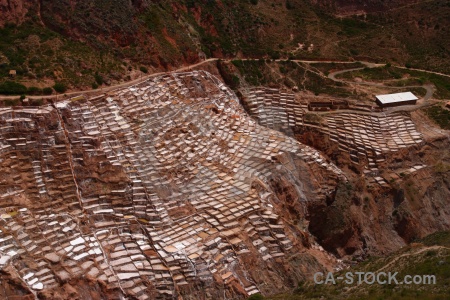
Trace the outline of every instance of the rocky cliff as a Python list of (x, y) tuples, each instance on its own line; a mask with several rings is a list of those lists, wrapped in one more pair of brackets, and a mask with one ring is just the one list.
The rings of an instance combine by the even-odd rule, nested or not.
[(0, 3), (0, 16), (1, 14), (0, 22), (0, 26), (4, 26), (7, 23), (11, 23), (20, 24), (25, 21), (25, 17), (31, 7), (38, 4), (38, 1), (16, 0), (2, 0)]

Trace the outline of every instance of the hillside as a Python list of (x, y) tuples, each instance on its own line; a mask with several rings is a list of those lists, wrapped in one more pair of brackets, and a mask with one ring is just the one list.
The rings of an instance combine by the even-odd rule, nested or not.
[(305, 0), (273, 1), (152, 1), (148, 0), (134, 1), (56, 1), (15, 0), (0, 3), (1, 18), (0, 75), (6, 77), (10, 69), (18, 70), (17, 80), (28, 86), (48, 87), (60, 82), (72, 88), (96, 87), (139, 77), (147, 72), (170, 69), (176, 66), (193, 63), (205, 57), (302, 58), (354, 60), (368, 60), (442, 71), (448, 71), (449, 53), (448, 16), (450, 9), (446, 1), (390, 1), (388, 5), (381, 1), (367, 1), (362, 7), (359, 1), (310, 1)]
[[(45, 299), (162, 299), (292, 299), (449, 299), (450, 161), (450, 47), (449, 26), (450, 4), (443, 0), (275, 0), (177, 0), (171, 1), (149, 0), (0, 0), (0, 299), (12, 300)], [(397, 271), (403, 274), (435, 274), (439, 283), (435, 285), (315, 285), (312, 281), (315, 272), (378, 271)], [(389, 106), (378, 102), (376, 95), (412, 92), (417, 99), (395, 99)]]
[[(351, 104), (341, 111), (310, 112), (307, 101), (317, 96), (306, 91), (295, 94), (291, 90), (263, 87), (249, 87), (239, 90), (240, 98), (216, 76), (203, 70), (155, 75), (135, 85), (120, 88), (96, 95), (69, 97), (38, 106), (26, 105), (0, 108), (0, 194), (1, 297), (12, 300), (19, 292), (25, 299), (34, 295), (40, 299), (94, 298), (103, 299), (126, 297), (133, 299), (243, 299), (258, 293), (268, 296), (290, 292), (298, 283), (309, 281), (315, 272), (336, 270), (369, 257), (388, 255), (411, 242), (436, 231), (449, 229), (450, 167), (448, 132), (432, 127), (419, 111), (375, 111)], [(212, 64), (205, 67), (218, 76), (220, 72)]]
[(301, 282), (293, 294), (285, 294), (274, 297), (268, 297), (267, 299), (299, 300), (304, 299), (395, 299), (403, 300), (410, 299), (438, 300), (441, 299), (448, 299), (450, 296), (450, 232), (445, 231), (435, 233), (420, 240), (386, 257), (374, 257), (367, 261), (344, 270), (335, 274), (336, 277), (343, 276), (347, 272), (387, 272), (398, 273), (396, 278), (400, 283), (405, 275), (436, 275), (436, 284), (427, 285), (425, 284), (396, 285), (392, 284), (381, 285), (377, 284), (371, 285), (364, 283), (356, 285), (357, 276), (355, 274), (355, 284), (349, 286), (343, 282), (339, 282), (335, 285), (315, 285), (311, 282)]
[(34, 295), (40, 299), (109, 299), (113, 298), (146, 299), (241, 299), (258, 292), (266, 294), (289, 290), (295, 282), (306, 279), (313, 271), (330, 269), (339, 263), (332, 253), (320, 249), (306, 227), (308, 201), (322, 202), (345, 177), (340, 170), (317, 151), (280, 132), (262, 127), (246, 114), (235, 94), (213, 75), (202, 71), (161, 75), (127, 88), (89, 99), (78, 97), (38, 107), (0, 108), (0, 237), (1, 299), (12, 299), (20, 291), (25, 298)]

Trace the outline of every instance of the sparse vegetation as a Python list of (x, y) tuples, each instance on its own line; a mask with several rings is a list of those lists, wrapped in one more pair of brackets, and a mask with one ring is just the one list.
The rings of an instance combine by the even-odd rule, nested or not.
[(286, 9), (291, 10), (293, 10), (295, 7), (293, 3), (289, 0), (286, 0)]
[(436, 123), (441, 127), (441, 128), (450, 130), (450, 110), (442, 108), (442, 106), (440, 105), (435, 105), (425, 110), (426, 114)]
[(53, 93), (53, 89), (49, 87), (45, 87), (44, 89), (43, 87), (43, 91), (42, 89), (44, 95), (51, 95)]
[(404, 300), (417, 299), (432, 300), (449, 299), (450, 271), (450, 234), (449, 231), (438, 232), (416, 241), (418, 243), (422, 243), (424, 245), (408, 246), (384, 258), (380, 257), (374, 257), (352, 268), (334, 274), (335, 278), (338, 276), (345, 276), (345, 272), (375, 272), (384, 266), (384, 272), (398, 272), (397, 278), (400, 282), (407, 275), (436, 275), (436, 284), (430, 285), (421, 284), (417, 285), (404, 285), (384, 284), (369, 285), (364, 283), (360, 284), (347, 285), (343, 280), (337, 281), (336, 285), (330, 284), (318, 285), (311, 282), (306, 282), (302, 284), (291, 294), (284, 294), (267, 298), (272, 300), (329, 299), (349, 299), (353, 300), (362, 299), (367, 299), (371, 300), (380, 299), (394, 299)]
[(62, 94), (60, 93), (65, 93), (67, 91), (67, 87), (64, 83), (60, 82), (57, 82), (53, 87), (53, 88), (56, 92)]
[(23, 85), (19, 83), (11, 81), (0, 82), (0, 94), (9, 95), (19, 95), (24, 94), (27, 92), (27, 88)]
[(232, 63), (239, 71), (239, 72), (246, 82), (251, 85), (256, 86), (264, 84), (266, 81), (264, 76), (262, 72), (262, 70), (264, 67), (264, 62), (258, 61), (251, 61), (233, 60)]
[[(335, 82), (327, 77), (319, 75), (314, 69), (312, 70), (302, 65), (290, 60), (282, 61), (267, 61), (261, 60), (233, 60), (231, 63), (232, 66), (224, 67), (227, 63), (221, 62), (222, 67), (220, 68), (222, 76), (227, 77), (226, 82), (235, 89), (241, 86), (255, 86), (266, 85), (292, 88), (295, 86), (302, 90), (310, 91), (317, 95), (322, 94), (327, 94), (340, 97), (348, 97), (352, 93), (345, 87), (345, 83)], [(231, 78), (236, 78), (236, 80), (231, 80)]]
[(312, 67), (318, 70), (324, 74), (325, 75), (329, 75), (327, 74), (331, 72), (329, 71), (335, 71), (351, 69), (356, 68), (361, 68), (365, 66), (361, 63), (359, 62), (355, 62), (353, 63), (314, 63), (310, 64), (311, 66)]
[[(403, 7), (393, 11), (369, 13), (364, 17), (354, 16), (336, 18), (332, 9), (296, 0), (288, 0), (278, 3), (254, 0), (236, 1), (226, 1), (221, 5), (214, 1), (201, 2), (189, 0), (170, 2), (151, 2), (144, 7), (137, 3), (120, 0), (113, 4), (100, 0), (94, 0), (88, 5), (81, 2), (71, 4), (69, 0), (55, 1), (45, 0), (40, 5), (40, 15), (46, 27), (36, 17), (38, 12), (29, 13), (27, 20), (20, 25), (8, 24), (0, 29), (0, 76), (5, 77), (11, 68), (17, 71), (17, 80), (50, 78), (55, 81), (64, 80), (69, 87), (91, 86), (94, 80), (99, 86), (111, 79), (118, 81), (127, 77), (126, 70), (121, 67), (124, 61), (132, 61), (142, 65), (163, 69), (183, 63), (192, 63), (197, 60), (197, 53), (201, 50), (208, 57), (233, 57), (238, 53), (249, 58), (298, 58), (309, 59), (313, 58), (348, 59), (352, 57), (384, 61), (406, 66), (444, 71), (448, 69), (449, 56), (443, 45), (449, 40), (441, 20), (447, 8), (444, 0), (438, 0), (426, 5), (421, 3)], [(406, 19), (417, 10), (423, 15), (418, 21), (418, 27)], [(297, 50), (299, 43), (304, 44), (303, 50)], [(138, 67), (144, 74), (147, 67)], [(99, 82), (97, 74), (101, 74), (103, 81)], [(421, 36), (421, 43), (417, 42), (416, 36)], [(306, 20), (314, 20), (305, 26)], [(387, 51), (393, 47), (398, 51)], [(396, 26), (403, 21), (404, 26)], [(106, 39), (97, 37), (114, 37)], [(308, 50), (310, 44), (315, 45)]]
[(254, 294), (248, 297), (248, 300), (263, 300), (265, 299), (261, 294), (257, 293), (258, 294)]
[[(336, 82), (326, 76), (333, 70), (365, 67), (359, 62), (345, 64), (303, 63), (294, 59), (353, 60), (388, 62), (383, 68), (367, 68), (342, 75), (347, 78), (360, 77), (398, 87), (433, 83), (437, 88), (437, 98), (450, 96), (450, 81), (444, 76), (411, 70), (416, 67), (448, 70), (448, 28), (433, 23), (444, 15), (431, 3), (438, 16), (407, 14), (416, 2), (392, 10), (337, 18), (331, 9), (305, 0), (261, 1), (255, 0), (233, 1), (104, 1), (42, 1), (19, 26), (10, 24), (0, 29), (0, 94), (21, 96), (2, 101), (5, 106), (19, 105), (26, 95), (64, 94), (70, 89), (90, 86), (108, 94), (86, 104), (87, 96), (74, 97), (65, 108), (55, 104), (53, 111), (5, 112), (2, 122), (5, 133), (1, 148), (7, 158), (1, 161), (6, 171), (2, 179), (2, 232), (8, 237), (1, 243), (18, 251), (1, 259), (12, 266), (0, 275), (10, 277), (3, 286), (5, 295), (15, 288), (25, 295), (62, 296), (65, 292), (75, 294), (88, 286), (97, 296), (138, 296), (147, 291), (162, 296), (173, 291), (173, 297), (215, 295), (201, 289), (207, 285), (220, 288), (224, 296), (243, 291), (239, 285), (257, 284), (261, 291), (291, 288), (301, 279), (293, 294), (274, 297), (280, 299), (449, 299), (450, 276), (449, 232), (433, 235), (386, 257), (375, 257), (358, 264), (367, 254), (390, 251), (403, 242), (445, 225), (445, 202), (438, 198), (447, 194), (449, 164), (432, 148), (449, 147), (446, 140), (418, 134), (409, 118), (419, 119), (420, 114), (376, 112), (370, 106), (359, 106), (360, 114), (349, 113), (345, 101), (344, 111), (313, 113), (305, 110), (307, 100), (348, 97), (354, 93), (371, 93), (379, 88)], [(254, 86), (285, 87), (305, 94), (268, 96), (265, 101), (244, 103), (259, 115), (253, 120), (233, 104), (234, 98), (215, 82), (183, 75), (169, 81), (156, 80), (145, 90), (159, 98), (156, 102), (129, 90), (113, 92), (102, 87), (155, 70), (173, 70), (175, 65), (198, 63), (201, 51), (208, 57), (234, 58), (216, 63), (225, 82), (240, 94)], [(352, 285), (319, 286), (303, 280), (315, 270), (331, 267), (331, 257), (308, 244), (317, 242), (353, 266), (352, 271), (398, 270), (402, 274), (434, 274), (439, 277), (437, 286)], [(162, 284), (153, 285), (123, 264), (119, 269), (124, 271), (105, 284), (112, 272), (103, 264), (136, 253), (142, 258), (141, 267), (160, 267), (157, 276), (166, 268)], [(423, 110), (443, 128), (450, 129), (450, 112), (439, 104)], [(159, 220), (163, 243), (139, 248), (134, 237), (142, 241)], [(55, 277), (62, 290), (36, 291), (49, 287), (45, 278), (30, 279), (39, 268)], [(220, 203), (219, 218), (207, 207), (232, 197), (236, 193), (236, 209)], [(209, 257), (219, 263), (213, 285), (202, 270), (211, 267)], [(207, 251), (196, 259), (194, 246), (182, 250), (177, 243), (185, 240)], [(166, 225), (195, 225), (196, 231), (165, 230)], [(63, 235), (67, 234), (55, 250), (43, 246)], [(43, 219), (24, 229), (19, 229), (35, 215)], [(103, 247), (90, 250), (97, 231)], [(200, 186), (184, 194), (179, 183)], [(22, 105), (40, 105), (48, 101), (40, 97)], [(178, 293), (176, 283), (187, 279), (187, 289)], [(31, 247), (34, 236), (38, 239), (33, 253), (17, 249)], [(171, 278), (174, 263), (183, 267), (174, 273), (187, 275)], [(58, 213), (69, 207), (75, 220)], [(332, 160), (346, 174), (342, 177), (328, 161)], [(167, 204), (160, 217), (158, 204), (162, 198)], [(167, 87), (180, 84), (171, 94), (167, 101)], [(410, 90), (422, 96), (426, 91), (418, 86)], [(74, 244), (76, 253), (59, 250)], [(248, 300), (266, 299), (260, 294), (254, 294)], [(397, 19), (404, 21), (406, 29), (398, 28)], [(111, 238), (110, 246), (98, 227)], [(234, 250), (241, 259), (233, 265)], [(274, 131), (282, 127), (290, 136)], [(309, 141), (311, 148), (295, 143)], [(98, 256), (84, 258), (88, 251)], [(147, 161), (151, 168), (140, 168)], [(259, 275), (258, 261), (264, 270)], [(213, 69), (213, 63), (201, 67)], [(326, 1), (330, 7), (338, 2)]]
[(27, 89), (27, 94), (30, 95), (42, 95), (42, 89), (41, 89), (37, 87), (32, 86)]
[(6, 106), (17, 106), (20, 102), (20, 100), (18, 99), (5, 99), (4, 101), (3, 99), (3, 104)]
[(358, 77), (368, 81), (387, 81), (386, 84), (393, 86), (420, 85), (430, 83), (435, 85), (437, 90), (433, 97), (445, 99), (450, 99), (450, 78), (443, 76), (431, 73), (392, 67), (387, 68), (385, 67), (377, 67), (375, 68), (365, 68), (362, 70), (347, 72), (340, 75), (342, 78), (351, 79)]
[(418, 242), (420, 242), (428, 246), (439, 245), (447, 247), (450, 247), (450, 231), (441, 231), (434, 233), (425, 237), (425, 238), (418, 240)]
[(96, 82), (99, 86), (103, 84), (103, 78), (100, 74), (96, 73), (94, 76)]
[(322, 119), (318, 114), (312, 113), (306, 113), (304, 116), (304, 121), (307, 123), (316, 124), (320, 124), (322, 120)]
[(365, 80), (372, 81), (378, 81), (387, 80), (398, 79), (402, 78), (402, 72), (400, 69), (389, 67), (391, 68), (382, 67), (370, 68), (366, 67), (361, 70), (354, 71), (341, 74), (340, 77), (348, 79), (352, 79), (356, 77), (360, 77)]

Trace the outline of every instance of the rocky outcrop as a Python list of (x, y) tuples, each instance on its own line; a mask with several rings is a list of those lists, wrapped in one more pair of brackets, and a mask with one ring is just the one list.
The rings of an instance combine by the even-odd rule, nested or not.
[(38, 5), (38, 1), (32, 0), (0, 0), (0, 27), (1, 27), (8, 23), (21, 24), (25, 19), (25, 17), (31, 7)]

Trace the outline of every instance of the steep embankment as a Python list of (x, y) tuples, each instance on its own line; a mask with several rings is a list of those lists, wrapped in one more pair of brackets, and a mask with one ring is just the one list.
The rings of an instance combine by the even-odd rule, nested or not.
[[(404, 6), (402, 1), (389, 4), (373, 1), (364, 6), (365, 16), (353, 16), (359, 9), (359, 4), (347, 6), (340, 3), (329, 5), (302, 0), (276, 1), (148, 1), (57, 1), (14, 1), (1, 1), (0, 8), (2, 14), (0, 50), (0, 74), (6, 77), (10, 68), (18, 71), (17, 79), (29, 86), (45, 87), (61, 81), (67, 85), (79, 87), (107, 85), (138, 77), (144, 73), (170, 69), (185, 64), (191, 64), (206, 57), (298, 58), (390, 61), (395, 64), (416, 66), (423, 69), (448, 70), (448, 41), (446, 12), (450, 9), (445, 1), (421, 1)], [(334, 15), (341, 11), (346, 11), (350, 14), (343, 19)]]
[[(317, 101), (317, 98), (306, 98), (303, 93), (296, 95), (290, 91), (272, 88), (254, 87), (241, 90), (243, 104), (251, 116), (262, 125), (282, 132), (319, 150), (344, 171), (349, 181), (338, 185), (335, 190), (324, 199), (308, 201), (308, 228), (326, 250), (347, 258), (356, 257), (364, 258), (368, 255), (389, 253), (411, 241), (438, 230), (447, 230), (450, 225), (450, 211), (447, 203), (450, 198), (450, 171), (448, 131), (440, 130), (432, 131), (415, 113), (412, 119), (408, 112), (389, 111), (379, 112), (368, 111), (360, 112), (355, 109), (336, 109), (327, 114), (328, 106), (319, 115), (308, 109), (308, 100)], [(323, 106), (332, 104), (322, 98)]]
[[(335, 278), (343, 276), (344, 280), (336, 280), (336, 284), (328, 284), (316, 285), (311, 282), (301, 283), (292, 294), (285, 294), (274, 297), (268, 297), (267, 299), (281, 299), (285, 300), (316, 299), (399, 299), (403, 300), (412, 299), (422, 299), (426, 300), (445, 299), (449, 298), (450, 270), (450, 232), (445, 231), (430, 235), (407, 246), (386, 257), (375, 257), (366, 262), (354, 266), (334, 274)], [(358, 284), (358, 276), (356, 272), (373, 273), (378, 277), (380, 281), (389, 280), (388, 276), (384, 277), (382, 272), (396, 274), (389, 284), (368, 284), (364, 282), (365, 275), (362, 276), (361, 284)], [(354, 281), (351, 285), (345, 283), (347, 272), (353, 275)], [(372, 275), (368, 275), (368, 282), (372, 280)], [(417, 284), (412, 283), (414, 278)]]

